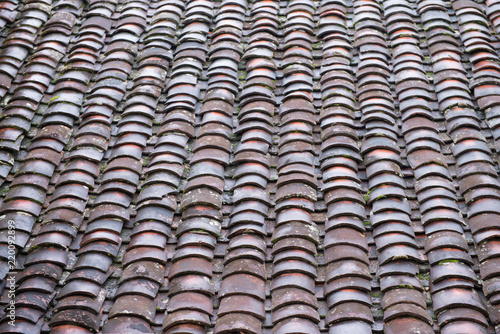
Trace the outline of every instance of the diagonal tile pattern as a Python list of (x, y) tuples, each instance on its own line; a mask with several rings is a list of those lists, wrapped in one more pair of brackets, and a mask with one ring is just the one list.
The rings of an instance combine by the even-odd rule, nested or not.
[[(496, 1), (444, 0), (282, 0), (75, 0), (0, 0), (0, 333), (135, 333), (242, 333), (417, 334), (496, 333), (500, 327), (500, 190), (498, 150), (500, 146), (500, 73), (499, 60), (500, 4)], [(16, 307), (14, 320), (8, 315), (11, 299)]]

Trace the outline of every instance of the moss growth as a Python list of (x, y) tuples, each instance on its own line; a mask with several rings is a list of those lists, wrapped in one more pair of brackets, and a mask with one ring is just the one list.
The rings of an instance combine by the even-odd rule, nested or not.
[(313, 48), (318, 49), (322, 47), (323, 46), (323, 42), (321, 41), (313, 44)]
[(245, 71), (240, 71), (239, 78), (239, 80), (245, 80), (247, 76), (247, 72)]
[(35, 245), (30, 247), (29, 252), (32, 252), (43, 247), (40, 243), (39, 245)]

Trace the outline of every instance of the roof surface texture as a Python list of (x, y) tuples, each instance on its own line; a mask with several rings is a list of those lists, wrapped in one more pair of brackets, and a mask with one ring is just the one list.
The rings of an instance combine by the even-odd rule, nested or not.
[[(500, 2), (422, 0), (224, 1), (182, 0), (13, 0), (0, 2), (0, 291), (0, 333), (107, 334), (169, 333), (366, 334), (469, 334), (492, 333), (500, 326), (500, 187), (497, 151), (500, 147), (500, 63), (496, 33), (500, 31)], [(15, 303), (14, 315), (4, 307)]]

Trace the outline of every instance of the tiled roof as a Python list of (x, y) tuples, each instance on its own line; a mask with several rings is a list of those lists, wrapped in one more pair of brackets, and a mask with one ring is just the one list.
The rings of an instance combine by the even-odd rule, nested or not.
[(500, 41), (500, 1), (385, 0), (257, 1), (233, 0), (12, 0), (0, 2), (0, 304), (0, 333), (107, 334), (165, 333), (328, 334), (462, 334), (500, 333), (500, 182), (497, 150), (500, 146)]

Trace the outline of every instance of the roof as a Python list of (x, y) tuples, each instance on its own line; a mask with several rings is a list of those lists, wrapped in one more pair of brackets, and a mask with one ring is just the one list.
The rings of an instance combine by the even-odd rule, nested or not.
[(13, 0), (0, 2), (0, 279), (0, 333), (194, 333), (389, 333), (494, 333), (500, 321), (500, 187), (497, 150), (500, 146), (500, 63), (496, 33), (500, 31), (500, 4), (494, 1), (388, 0), (259, 1), (155, 0)]

